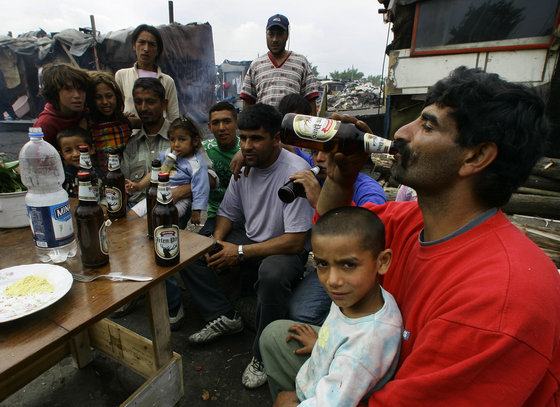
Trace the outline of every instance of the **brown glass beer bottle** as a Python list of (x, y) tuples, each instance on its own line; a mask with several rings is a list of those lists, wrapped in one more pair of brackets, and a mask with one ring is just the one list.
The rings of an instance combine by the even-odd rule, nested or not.
[(91, 177), (90, 173), (83, 171), (78, 172), (79, 190), (79, 203), (75, 212), (75, 216), (77, 224), (78, 240), (81, 252), (81, 260), (84, 267), (94, 268), (102, 266), (109, 262), (107, 232), (102, 208), (98, 203), (91, 182)]
[(127, 195), (125, 191), (125, 179), (120, 167), (120, 160), (118, 155), (115, 150), (111, 150), (108, 155), (108, 172), (106, 176), (104, 187), (104, 191), (109, 219), (114, 220), (126, 216), (126, 207)]
[(289, 113), (284, 116), (282, 123), (281, 141), (285, 144), (297, 146), (314, 150), (327, 151), (338, 151), (347, 154), (363, 151), (369, 153), (385, 153), (394, 154), (396, 151), (393, 146), (393, 141), (359, 130), (354, 124), (341, 122), (336, 120), (292, 113)]
[(91, 178), (91, 182), (92, 188), (95, 194), (97, 202), (100, 203), (100, 194), (101, 182), (98, 178), (93, 169), (92, 161), (89, 152), (89, 146), (84, 144), (78, 146), (78, 148), (80, 153), (79, 168), (80, 171), (84, 171), (90, 173)]
[(180, 258), (179, 232), (178, 221), (178, 211), (172, 201), (171, 190), (169, 184), (169, 173), (158, 173), (158, 182), (157, 201), (152, 211), (152, 221), (154, 229), (154, 247), (156, 264), (163, 266), (170, 266), (178, 263)]
[(153, 236), (152, 211), (156, 203), (157, 198), (158, 182), (158, 175), (160, 171), (161, 167), (161, 161), (158, 159), (154, 159), (151, 164), (151, 170), (150, 185), (146, 195), (147, 214), (148, 236), (152, 240)]

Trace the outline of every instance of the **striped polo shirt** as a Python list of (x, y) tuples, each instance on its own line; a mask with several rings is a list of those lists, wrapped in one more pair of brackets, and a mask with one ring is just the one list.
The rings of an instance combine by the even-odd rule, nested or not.
[(312, 100), (318, 97), (318, 87), (315, 78), (312, 73), (310, 64), (304, 56), (290, 51), (288, 58), (281, 65), (277, 66), (273, 63), (270, 52), (252, 61), (245, 77), (240, 97), (247, 101), (264, 103), (277, 107), (283, 96), (293, 93), (297, 93), (303, 96), (309, 100)]

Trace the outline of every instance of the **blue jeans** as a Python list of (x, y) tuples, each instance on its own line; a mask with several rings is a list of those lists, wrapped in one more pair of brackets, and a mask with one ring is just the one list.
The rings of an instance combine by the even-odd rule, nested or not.
[[(270, 322), (287, 317), (289, 309), (288, 304), (292, 293), (292, 289), (304, 273), (304, 265), (307, 258), (307, 252), (303, 251), (300, 255), (273, 255), (262, 258), (250, 258), (243, 261), (240, 266), (241, 273), (240, 278), (245, 281), (245, 285), (252, 285), (257, 295), (256, 316), (256, 336), (253, 345), (253, 352), (255, 357), (260, 360), (259, 338), (262, 331)], [(211, 321), (220, 316), (233, 311), (233, 306), (221, 287), (219, 279), (214, 270), (208, 267), (204, 258), (199, 258), (181, 271), (181, 275), (191, 295), (192, 302), (206, 321)], [(233, 228), (224, 241), (236, 244), (249, 244), (254, 243), (246, 235), (243, 229)]]
[[(181, 290), (175, 278), (173, 277), (165, 279), (168, 308), (170, 314), (174, 315), (179, 308), (181, 304), (182, 300), (181, 294)], [(198, 233), (205, 236), (211, 236), (214, 230), (216, 222), (216, 218), (212, 217), (207, 219), (203, 227), (199, 231)]]
[(331, 300), (318, 279), (316, 271), (312, 270), (302, 279), (296, 287), (289, 303), (289, 319), (299, 322), (306, 323), (313, 325), (322, 325), (330, 310)]

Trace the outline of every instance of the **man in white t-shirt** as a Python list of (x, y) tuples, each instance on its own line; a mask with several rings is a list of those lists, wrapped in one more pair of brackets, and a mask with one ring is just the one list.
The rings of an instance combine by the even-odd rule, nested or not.
[[(249, 175), (238, 180), (231, 179), (217, 213), (214, 236), (222, 249), (205, 259), (200, 259), (182, 271), (182, 277), (191, 294), (192, 301), (207, 322), (206, 326), (189, 337), (189, 343), (204, 344), (221, 336), (240, 332), (243, 328), (242, 320), (221, 288), (215, 271), (222, 272), (238, 266), (241, 271), (240, 276), (243, 281), (253, 283), (257, 294), (256, 333), (253, 349), (253, 357), (243, 374), (242, 383), (248, 388), (256, 388), (266, 383), (266, 376), (262, 364), (258, 345), (260, 334), (269, 322), (288, 316), (288, 304), (293, 287), (302, 277), (308, 254), (304, 247), (307, 233), (310, 229), (313, 211), (306, 199), (298, 199), (289, 205), (284, 203), (277, 197), (277, 191), (295, 171), (309, 169), (309, 164), (301, 158), (283, 149), (280, 144), (280, 128), (282, 117), (274, 107), (259, 103), (244, 110), (238, 117), (238, 125), (241, 151), (248, 166), (252, 167)], [(233, 225), (244, 220), (244, 230), (235, 229)]]

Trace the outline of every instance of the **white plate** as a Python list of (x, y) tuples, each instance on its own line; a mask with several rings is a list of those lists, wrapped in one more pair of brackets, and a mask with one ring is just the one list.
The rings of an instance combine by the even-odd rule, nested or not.
[[(66, 269), (60, 266), (49, 264), (30, 264), (11, 267), (0, 270), (0, 323), (14, 320), (31, 314), (45, 308), (54, 303), (64, 296), (70, 290), (73, 281), (71, 273)], [(35, 276), (44, 278), (50, 282), (54, 288), (53, 293), (29, 294), (31, 295), (9, 297), (5, 295), (5, 291), (8, 286), (27, 276)]]

